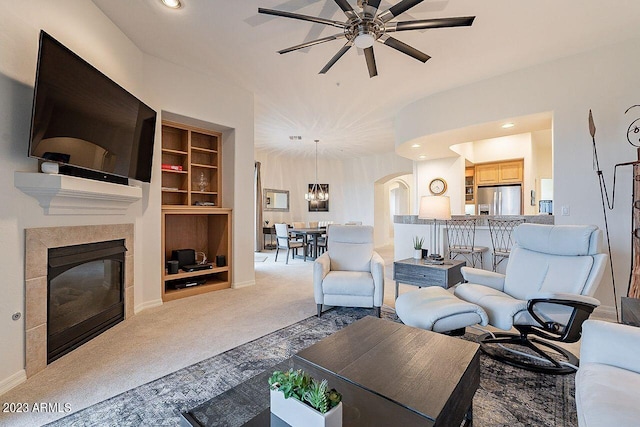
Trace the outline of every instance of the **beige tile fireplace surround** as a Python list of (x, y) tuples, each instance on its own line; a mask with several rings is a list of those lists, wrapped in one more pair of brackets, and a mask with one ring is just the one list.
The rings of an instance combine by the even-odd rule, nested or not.
[(133, 315), (133, 285), (134, 228), (132, 224), (116, 224), (114, 225), (100, 225), (33, 228), (25, 229), (25, 287), (26, 301), (25, 305), (26, 351), (26, 373), (27, 378), (44, 369), (47, 364), (47, 277), (48, 249), (53, 248), (120, 239), (125, 239), (125, 246), (127, 250), (125, 257), (125, 319)]

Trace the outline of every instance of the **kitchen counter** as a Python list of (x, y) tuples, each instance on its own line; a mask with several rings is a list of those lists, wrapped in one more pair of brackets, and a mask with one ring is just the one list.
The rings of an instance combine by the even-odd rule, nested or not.
[[(434, 251), (430, 247), (432, 226), (435, 220), (419, 219), (417, 215), (394, 215), (394, 259), (397, 260), (408, 258), (413, 255), (413, 241), (414, 237), (424, 237), (424, 241), (423, 248), (428, 249), (431, 254)], [(528, 223), (547, 224), (551, 225), (554, 224), (554, 215), (524, 215), (502, 216), (480, 215), (476, 216), (466, 215), (452, 215), (452, 219), (476, 218), (478, 219), (475, 236), (475, 245), (489, 248), (483, 255), (484, 268), (490, 270), (492, 265), (491, 260), (492, 249), (493, 250), (487, 219), (513, 219), (522, 218)], [(445, 221), (439, 221), (441, 232), (441, 240), (437, 252), (441, 254), (445, 254), (446, 236), (446, 230)], [(507, 263), (503, 262), (498, 266), (498, 271), (503, 273)]]
[[(478, 219), (477, 226), (480, 227), (488, 227), (487, 219), (516, 219), (521, 218), (525, 220), (525, 222), (530, 223), (545, 224), (550, 225), (554, 224), (554, 215), (512, 215), (506, 216), (484, 215), (452, 215), (452, 219), (465, 219), (474, 218)], [(433, 220), (419, 219), (417, 215), (394, 215), (394, 224), (433, 224)]]

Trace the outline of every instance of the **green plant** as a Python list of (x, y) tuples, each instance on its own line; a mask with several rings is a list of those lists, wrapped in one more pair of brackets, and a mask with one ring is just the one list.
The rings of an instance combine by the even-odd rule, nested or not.
[(424, 237), (421, 237), (415, 236), (413, 240), (414, 248), (414, 249), (418, 250), (422, 249), (422, 246), (424, 241)]
[(319, 382), (311, 377), (301, 369), (297, 370), (290, 369), (285, 372), (275, 370), (268, 380), (271, 389), (283, 392), (285, 398), (292, 397), (308, 405), (322, 413), (325, 413), (339, 404), (342, 398), (341, 394), (334, 389), (329, 390), (327, 381), (323, 380)]
[(307, 391), (305, 392), (304, 397), (305, 401), (309, 403), (315, 409), (322, 413), (327, 413), (329, 405), (327, 395), (328, 388), (328, 384), (326, 379), (324, 379), (320, 382), (314, 379), (311, 383)]

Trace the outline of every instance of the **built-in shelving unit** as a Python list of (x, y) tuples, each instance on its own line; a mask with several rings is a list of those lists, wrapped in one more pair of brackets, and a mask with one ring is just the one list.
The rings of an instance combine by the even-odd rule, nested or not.
[(214, 206), (221, 206), (221, 134), (219, 133), (170, 122), (163, 122), (162, 131), (162, 206), (197, 206), (203, 204)]
[[(221, 133), (172, 122), (162, 121), (162, 245), (163, 249), (162, 270), (162, 300), (167, 301), (231, 287), (232, 282), (231, 237), (231, 210), (220, 207), (222, 203), (222, 151)], [(173, 250), (190, 249), (204, 253), (208, 261), (214, 265), (212, 269), (188, 272), (181, 270), (176, 274), (168, 274), (167, 261), (171, 260)], [(216, 262), (218, 257), (224, 257), (224, 263)]]

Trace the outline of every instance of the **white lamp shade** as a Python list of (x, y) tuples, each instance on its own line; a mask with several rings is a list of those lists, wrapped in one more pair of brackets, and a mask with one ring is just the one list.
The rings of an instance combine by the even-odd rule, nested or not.
[(418, 218), (422, 219), (451, 220), (450, 198), (447, 196), (423, 196), (421, 198)]

